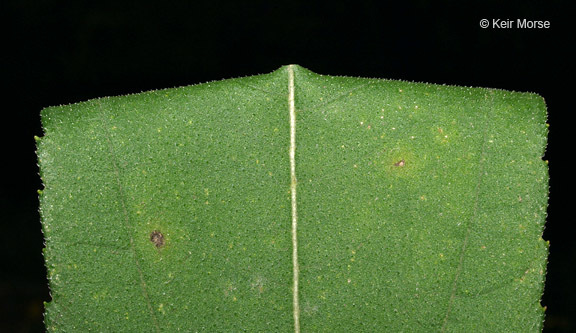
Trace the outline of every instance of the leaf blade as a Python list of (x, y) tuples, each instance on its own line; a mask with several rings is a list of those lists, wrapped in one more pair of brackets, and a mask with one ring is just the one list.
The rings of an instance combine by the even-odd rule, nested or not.
[[(473, 327), (541, 331), (543, 314), (540, 304), (548, 246), (541, 238), (547, 198), (547, 169), (541, 158), (546, 141), (545, 106), (538, 95), (477, 88), (462, 88), (384, 80), (320, 76), (294, 65), (297, 133), (298, 215), (302, 331), (344, 329), (365, 330), (398, 329), (459, 331)], [(80, 104), (46, 109), (42, 115), (46, 136), (39, 142), (39, 159), (46, 188), (42, 195), (42, 216), (53, 301), (46, 310), (49, 331), (73, 327), (99, 330), (124, 329), (143, 331), (174, 330), (292, 330), (290, 208), (288, 73), (287, 66), (271, 74), (114, 98), (99, 99)], [(149, 235), (157, 229), (166, 237), (166, 247), (156, 248)], [(106, 283), (113, 275), (117, 283)]]

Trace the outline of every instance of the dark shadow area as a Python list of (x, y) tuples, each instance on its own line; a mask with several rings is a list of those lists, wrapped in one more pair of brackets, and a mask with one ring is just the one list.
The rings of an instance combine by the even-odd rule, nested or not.
[[(550, 135), (545, 159), (550, 161), (551, 189), (548, 221), (544, 236), (551, 243), (546, 288), (542, 303), (547, 306), (546, 332), (576, 332), (576, 286), (576, 247), (569, 213), (570, 161), (573, 139), (570, 133), (568, 115), (573, 112), (570, 89), (575, 76), (573, 5), (567, 1), (484, 1), (478, 4), (453, 1), (418, 1), (386, 3), (379, 1), (325, 3), (282, 1), (147, 1), (48, 1), (10, 0), (0, 3), (0, 22), (2, 26), (4, 50), (0, 54), (2, 101), (6, 102), (1, 117), (0, 223), (2, 228), (0, 282), (0, 332), (41, 332), (44, 328), (42, 321), (43, 302), (50, 299), (42, 254), (43, 242), (39, 219), (37, 190), (42, 188), (36, 164), (34, 136), (42, 136), (39, 114), (43, 107), (76, 102), (109, 95), (118, 95), (270, 72), (283, 65), (295, 63), (321, 74), (387, 78), (455, 85), (476, 86), (535, 92), (546, 98), (549, 111)], [(548, 20), (552, 26), (547, 29), (511, 29), (481, 28), (479, 23), (482, 18)]]

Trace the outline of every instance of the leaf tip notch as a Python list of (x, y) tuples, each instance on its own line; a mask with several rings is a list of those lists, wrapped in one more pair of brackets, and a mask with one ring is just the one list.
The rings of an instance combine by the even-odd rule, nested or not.
[(281, 67), (276, 71), (284, 72), (288, 72), (290, 71), (296, 74), (316, 74), (308, 69), (297, 64), (289, 64)]

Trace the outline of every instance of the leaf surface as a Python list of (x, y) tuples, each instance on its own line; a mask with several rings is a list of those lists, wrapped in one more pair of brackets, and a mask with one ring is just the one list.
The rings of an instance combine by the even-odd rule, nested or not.
[(541, 331), (544, 312), (539, 302), (542, 294), (548, 248), (542, 237), (547, 208), (548, 172), (543, 157), (547, 136), (545, 103), (539, 95), (480, 88), (468, 88), (375, 79), (322, 76), (292, 64), (269, 74), (90, 101), (45, 109), (41, 114), (45, 137), (38, 139), (38, 156), (45, 188), (41, 195), (41, 213), (46, 244), (45, 255), (52, 297), (45, 311), (48, 331), (292, 331), (390, 332)]

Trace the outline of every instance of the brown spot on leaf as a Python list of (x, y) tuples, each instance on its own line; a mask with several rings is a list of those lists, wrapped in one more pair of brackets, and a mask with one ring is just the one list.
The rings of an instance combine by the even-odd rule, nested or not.
[(405, 160), (403, 159), (401, 160), (396, 163), (394, 163), (394, 166), (398, 167), (402, 167), (405, 166)]
[(164, 236), (160, 231), (156, 230), (154, 230), (150, 235), (150, 241), (155, 244), (156, 247), (159, 248), (163, 247), (165, 244)]

